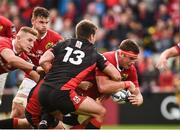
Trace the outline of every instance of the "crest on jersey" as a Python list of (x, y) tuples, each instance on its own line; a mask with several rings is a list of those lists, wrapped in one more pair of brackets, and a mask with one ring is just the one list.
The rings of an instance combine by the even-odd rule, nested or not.
[(4, 28), (2, 27), (4, 26), (0, 25), (0, 31)]
[(129, 74), (121, 74), (122, 79), (123, 81), (127, 79), (128, 75)]
[(76, 41), (75, 47), (80, 48), (81, 48), (82, 44), (82, 42), (80, 41)]
[(74, 96), (73, 99), (73, 100), (77, 105), (80, 101), (80, 98), (78, 96)]
[(54, 47), (53, 46), (53, 42), (48, 42), (45, 47), (47, 49)]

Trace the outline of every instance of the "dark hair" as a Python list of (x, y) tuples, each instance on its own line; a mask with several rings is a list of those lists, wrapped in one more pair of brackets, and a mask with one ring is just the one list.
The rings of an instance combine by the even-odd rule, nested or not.
[(125, 39), (127, 40), (124, 40), (120, 43), (119, 48), (120, 49), (124, 51), (131, 51), (137, 54), (139, 54), (140, 50), (139, 51), (139, 47), (135, 41), (129, 39)]
[(94, 23), (89, 20), (86, 19), (81, 21), (76, 25), (75, 34), (76, 32), (76, 38), (82, 39), (86, 39), (90, 38), (90, 37), (92, 34), (95, 35), (97, 28), (97, 27)]
[(33, 9), (32, 18), (42, 17), (47, 18), (49, 17), (49, 12), (46, 8), (40, 7), (36, 7)]

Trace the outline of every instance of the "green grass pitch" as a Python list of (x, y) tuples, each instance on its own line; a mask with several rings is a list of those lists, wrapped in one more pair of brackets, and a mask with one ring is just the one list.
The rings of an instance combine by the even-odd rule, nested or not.
[(121, 125), (115, 125), (109, 126), (111, 125), (107, 126), (103, 126), (102, 129), (112, 129), (127, 130), (137, 129), (144, 130), (156, 130), (160, 129), (165, 130), (170, 130), (175, 129), (180, 130), (180, 123), (178, 124), (172, 124), (174, 125), (170, 124), (164, 124), (156, 125), (158, 124), (146, 125), (145, 124), (139, 125), (140, 124), (136, 125), (129, 124), (123, 125), (125, 124)]

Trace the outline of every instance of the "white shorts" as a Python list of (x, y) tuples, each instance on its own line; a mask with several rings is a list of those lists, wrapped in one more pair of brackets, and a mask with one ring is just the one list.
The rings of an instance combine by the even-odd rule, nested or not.
[[(26, 106), (27, 102), (27, 98), (32, 88), (35, 87), (36, 84), (37, 83), (32, 80), (28, 78), (24, 78), (21, 84), (15, 97), (13, 100), (13, 102), (21, 104), (24, 106)], [(24, 96), (19, 96), (22, 95)]]
[(4, 74), (0, 74), (0, 105), (1, 103), (1, 99), (3, 94), (4, 88), (6, 81), (8, 73), (2, 73)]
[(13, 100), (13, 102), (21, 105), (25, 107), (26, 107), (27, 103), (27, 98), (23, 97), (15, 96)]

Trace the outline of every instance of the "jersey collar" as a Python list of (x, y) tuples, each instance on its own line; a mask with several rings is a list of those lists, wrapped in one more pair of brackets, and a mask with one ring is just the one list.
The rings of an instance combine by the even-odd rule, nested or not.
[(41, 41), (47, 34), (47, 30), (46, 33), (41, 37), (40, 38)]
[(119, 66), (118, 55), (118, 50), (116, 50), (115, 53), (115, 58), (117, 65), (116, 63), (116, 68), (119, 69), (117, 70), (121, 72), (121, 70)]
[(12, 40), (12, 45), (13, 51), (16, 55), (17, 53), (17, 52), (15, 48), (15, 39)]

